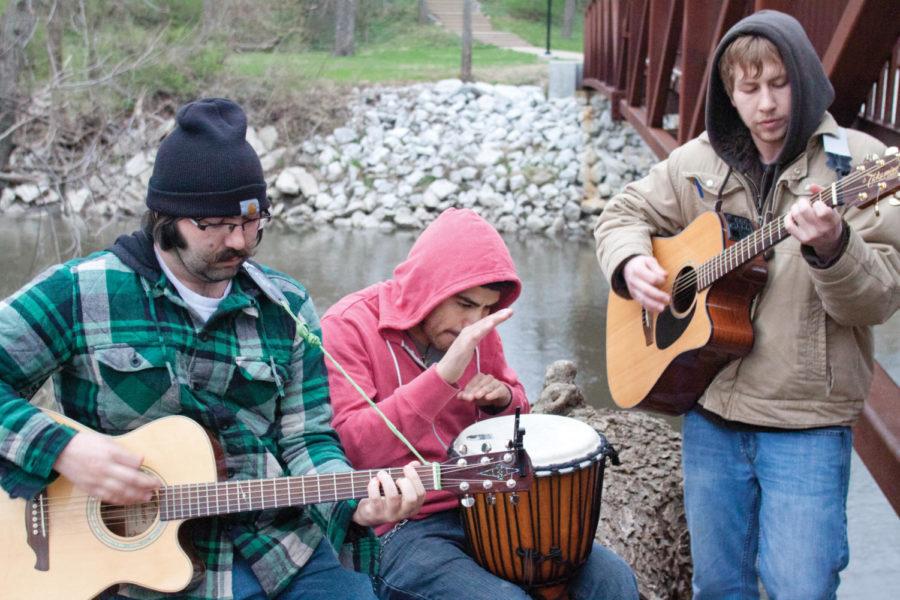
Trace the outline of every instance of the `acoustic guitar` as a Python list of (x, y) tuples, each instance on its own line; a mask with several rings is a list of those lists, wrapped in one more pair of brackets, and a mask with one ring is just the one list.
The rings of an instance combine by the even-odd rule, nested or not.
[[(691, 409), (719, 371), (729, 362), (750, 352), (753, 344), (753, 332), (750, 313), (752, 301), (766, 283), (767, 271), (762, 255), (789, 235), (781, 217), (737, 240), (728, 222), (715, 212), (700, 214), (684, 231), (674, 237), (652, 237), (653, 255), (669, 276), (663, 287), (671, 296), (670, 304), (661, 314), (653, 315), (637, 302), (610, 292), (607, 310), (606, 350), (608, 381), (614, 403), (623, 408), (638, 408), (679, 416)], [(897, 198), (889, 197), (900, 185), (898, 149), (892, 147), (883, 158), (875, 157), (866, 160), (847, 176), (812, 197), (811, 201), (823, 201), (832, 206), (878, 207), (880, 199), (896, 204)]]
[[(162, 592), (177, 592), (189, 586), (202, 571), (179, 539), (182, 524), (188, 519), (367, 497), (367, 484), (377, 471), (362, 471), (264, 479), (220, 481), (222, 456), (217, 444), (198, 423), (181, 415), (159, 419), (114, 439), (124, 447), (145, 457), (142, 469), (164, 483), (150, 503), (123, 506), (109, 505), (79, 492), (67, 479), (60, 477), (32, 500), (12, 499), (0, 492), (0, 595), (4, 600), (47, 599), (87, 600), (115, 584), (130, 583)], [(427, 490), (447, 490), (464, 496), (464, 500), (472, 501), (471, 493), (511, 492), (528, 490), (531, 480), (531, 468), (519, 434), (511, 448), (457, 459), (438, 465), (423, 465), (415, 468)], [(58, 413), (46, 411), (57, 421), (81, 432), (90, 429)], [(402, 469), (386, 469), (394, 479), (403, 476)]]

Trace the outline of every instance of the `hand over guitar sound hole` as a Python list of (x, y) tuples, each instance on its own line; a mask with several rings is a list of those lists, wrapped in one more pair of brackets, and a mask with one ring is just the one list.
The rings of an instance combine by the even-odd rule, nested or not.
[(677, 341), (689, 325), (696, 309), (696, 294), (697, 286), (695, 269), (691, 267), (684, 267), (676, 277), (672, 287), (670, 307), (658, 315), (656, 320), (655, 339), (657, 348), (662, 349), (668, 348)]
[(680, 271), (674, 281), (672, 290), (671, 311), (677, 316), (683, 315), (689, 311), (694, 303), (697, 287), (697, 278), (696, 271), (691, 267), (686, 267)]
[(130, 505), (115, 505), (102, 503), (100, 507), (100, 516), (103, 523), (108, 530), (115, 535), (126, 538), (140, 536), (153, 526), (159, 516), (159, 507), (158, 496), (154, 495), (153, 499), (149, 502)]

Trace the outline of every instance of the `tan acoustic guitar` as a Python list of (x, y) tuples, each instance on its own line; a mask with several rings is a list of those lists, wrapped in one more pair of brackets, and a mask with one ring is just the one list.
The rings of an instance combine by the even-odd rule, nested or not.
[[(767, 272), (761, 255), (788, 236), (783, 219), (777, 219), (736, 241), (729, 225), (718, 213), (709, 212), (701, 215), (677, 236), (652, 238), (653, 255), (669, 276), (663, 287), (670, 295), (671, 303), (660, 315), (653, 315), (636, 302), (609, 292), (606, 327), (606, 354), (609, 387), (614, 401), (621, 408), (637, 408), (678, 415), (691, 409), (715, 376), (728, 362), (748, 353), (754, 344), (750, 310), (752, 301), (766, 282)], [(871, 157), (842, 179), (814, 196), (811, 201), (823, 201), (833, 206), (878, 207), (879, 200), (894, 205), (897, 198), (890, 197), (900, 186), (898, 149), (892, 148), (883, 158)]]
[[(130, 583), (167, 593), (186, 589), (198, 575), (198, 565), (178, 539), (182, 524), (188, 519), (367, 497), (367, 485), (375, 470), (253, 480), (220, 481), (221, 455), (216, 443), (197, 422), (179, 415), (156, 420), (116, 439), (122, 446), (144, 456), (143, 470), (159, 478), (163, 485), (150, 503), (125, 506), (106, 505), (96, 498), (83, 495), (67, 480), (60, 477), (32, 500), (11, 499), (3, 493), (0, 502), (0, 596), (3, 600), (49, 599), (87, 600), (118, 583)], [(442, 464), (415, 467), (427, 490), (444, 489), (464, 496), (464, 501), (473, 502), (470, 493), (511, 492), (529, 489), (531, 468), (519, 435), (513, 448), (458, 459)], [(89, 429), (59, 414), (47, 411), (54, 419), (81, 432)], [(394, 479), (402, 476), (402, 469), (386, 469)]]

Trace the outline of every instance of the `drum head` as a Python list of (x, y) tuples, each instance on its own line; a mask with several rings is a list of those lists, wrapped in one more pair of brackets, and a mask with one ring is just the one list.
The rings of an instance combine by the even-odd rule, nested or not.
[[(520, 415), (520, 427), (525, 427), (524, 446), (531, 460), (536, 476), (540, 477), (555, 473), (562, 473), (584, 467), (602, 457), (606, 444), (602, 437), (590, 426), (573, 418), (555, 415), (535, 414)], [(464, 429), (453, 443), (453, 450), (459, 456), (504, 450), (512, 438), (515, 417), (511, 415), (480, 421)]]

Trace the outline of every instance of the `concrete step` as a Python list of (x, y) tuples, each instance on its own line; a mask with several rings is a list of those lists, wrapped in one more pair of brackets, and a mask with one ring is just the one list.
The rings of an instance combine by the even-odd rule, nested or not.
[[(494, 30), (489, 18), (477, 9), (477, 5), (473, 2), (472, 21), (473, 38), (481, 43), (507, 48), (514, 47), (527, 47), (531, 45), (512, 33)], [(463, 25), (463, 0), (427, 0), (427, 6), (430, 13), (444, 28), (458, 35), (462, 35)]]

